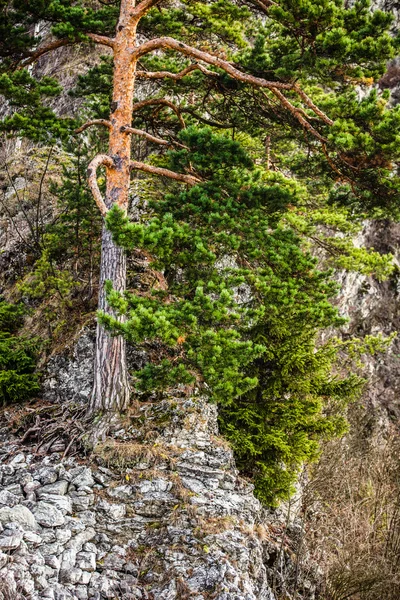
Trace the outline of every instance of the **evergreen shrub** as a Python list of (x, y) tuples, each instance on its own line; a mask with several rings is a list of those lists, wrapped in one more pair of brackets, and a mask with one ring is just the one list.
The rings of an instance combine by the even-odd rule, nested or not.
[(0, 299), (0, 402), (3, 406), (14, 403), (21, 402), (35, 395), (40, 390), (38, 375), (35, 371), (38, 347), (38, 340), (34, 338), (30, 339), (17, 333), (22, 324), (24, 309), (21, 305), (10, 304)]

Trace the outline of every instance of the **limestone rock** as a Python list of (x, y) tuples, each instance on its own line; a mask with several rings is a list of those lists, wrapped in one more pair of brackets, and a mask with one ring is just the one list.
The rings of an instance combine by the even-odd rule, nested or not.
[(65, 521), (63, 514), (60, 510), (48, 502), (40, 501), (35, 508), (34, 513), (36, 519), (38, 523), (44, 527), (58, 527), (63, 525)]
[(36, 529), (37, 523), (35, 517), (29, 509), (24, 506), (18, 505), (11, 508), (8, 507), (0, 508), (0, 522), (3, 524), (11, 522), (15, 522), (20, 524), (24, 529)]

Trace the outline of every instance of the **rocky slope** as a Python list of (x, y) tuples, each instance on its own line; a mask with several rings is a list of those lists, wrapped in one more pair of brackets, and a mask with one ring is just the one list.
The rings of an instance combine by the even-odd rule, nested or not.
[(252, 493), (252, 487), (238, 476), (230, 450), (217, 435), (216, 410), (201, 398), (171, 398), (143, 404), (139, 416), (148, 423), (146, 444), (136, 418), (98, 445), (94, 456), (81, 460), (74, 458), (62, 459), (61, 453), (54, 452), (47, 456), (38, 456), (15, 439), (10, 441), (9, 430), (4, 429), (0, 455), (1, 490), (0, 495), (0, 587), (3, 597), (58, 600), (143, 599), (171, 600), (176, 599), (275, 600), (271, 588), (275, 576), (268, 568), (278, 552), (284, 524), (279, 518), (269, 519)]

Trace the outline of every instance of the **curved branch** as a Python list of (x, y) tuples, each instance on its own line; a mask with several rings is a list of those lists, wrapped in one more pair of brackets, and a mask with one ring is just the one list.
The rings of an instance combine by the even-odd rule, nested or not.
[(158, 79), (169, 78), (175, 80), (175, 81), (180, 80), (192, 72), (196, 70), (200, 71), (204, 74), (209, 76), (218, 77), (218, 74), (208, 69), (197, 63), (190, 65), (180, 72), (176, 73), (165, 71), (152, 72), (140, 71), (135, 72), (138, 78), (151, 79)]
[[(81, 42), (68, 39), (59, 39), (51, 42), (43, 46), (38, 48), (30, 53), (30, 56), (23, 60), (19, 66), (19, 68), (23, 68), (30, 65), (42, 56), (59, 48), (67, 46), (74, 45)], [(86, 36), (96, 43), (99, 44), (105, 45), (112, 48), (114, 47), (114, 42), (112, 39), (105, 36), (90, 33)]]
[(94, 125), (99, 125), (104, 126), (110, 129), (112, 126), (111, 122), (105, 119), (96, 119), (89, 121), (74, 131), (74, 133), (78, 134), (81, 133), (90, 127)]
[(120, 132), (139, 136), (144, 138), (154, 143), (166, 146), (176, 145), (183, 148), (190, 149), (184, 145), (174, 141), (165, 140), (152, 135), (145, 131), (126, 126), (120, 128)]
[(196, 113), (196, 111), (189, 107), (185, 107), (180, 110), (183, 112), (188, 113), (195, 117), (198, 120), (204, 123), (213, 127), (224, 129), (231, 129), (235, 127), (236, 127), (236, 125), (231, 123), (226, 124), (217, 122), (218, 121), (214, 121)]
[(190, 175), (178, 173), (169, 170), (164, 168), (152, 166), (145, 163), (135, 161), (131, 161), (130, 166), (131, 170), (137, 169), (151, 174), (163, 176), (189, 185), (195, 185), (201, 182), (200, 178)]
[(175, 50), (180, 53), (185, 55), (205, 62), (223, 70), (236, 79), (245, 83), (258, 87), (264, 87), (268, 88), (275, 87), (281, 89), (293, 89), (293, 84), (289, 83), (275, 82), (268, 81), (240, 71), (230, 63), (218, 57), (185, 44), (184, 43), (169, 37), (162, 37), (147, 41), (133, 51), (133, 56), (138, 59), (147, 54), (158, 49)]
[(324, 112), (320, 110), (303, 90), (295, 83), (294, 89), (298, 95), (302, 98), (305, 104), (318, 116), (328, 125), (333, 125), (334, 121), (329, 118)]
[(136, 7), (135, 9), (130, 12), (130, 16), (133, 18), (133, 22), (137, 22), (144, 16), (149, 12), (149, 10), (161, 2), (161, 0), (142, 0)]
[(258, 7), (264, 12), (268, 14), (267, 12), (269, 7), (272, 6), (278, 6), (279, 8), (279, 4), (278, 4), (272, 0), (249, 0)]
[(181, 124), (182, 128), (186, 128), (184, 120), (178, 107), (170, 101), (164, 98), (157, 98), (155, 99), (151, 99), (142, 101), (134, 104), (132, 109), (132, 113), (142, 109), (147, 106), (156, 105), (163, 105), (168, 107), (175, 112)]
[(103, 217), (108, 213), (108, 209), (102, 197), (97, 181), (97, 169), (103, 165), (110, 169), (114, 167), (114, 163), (111, 157), (107, 155), (101, 154), (96, 156), (89, 164), (87, 171), (88, 184), (90, 188), (96, 203)]

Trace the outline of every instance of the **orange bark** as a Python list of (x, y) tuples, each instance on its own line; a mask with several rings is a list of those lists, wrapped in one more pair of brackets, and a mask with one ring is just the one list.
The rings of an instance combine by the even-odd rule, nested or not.
[(174, 73), (167, 71), (150, 72), (146, 71), (137, 71), (136, 75), (138, 78), (151, 79), (159, 79), (168, 78), (172, 79), (176, 81), (180, 80), (191, 73), (196, 70), (200, 70), (204, 74), (213, 77), (218, 77), (218, 74), (208, 69), (197, 63), (195, 63), (190, 65), (178, 73)]

